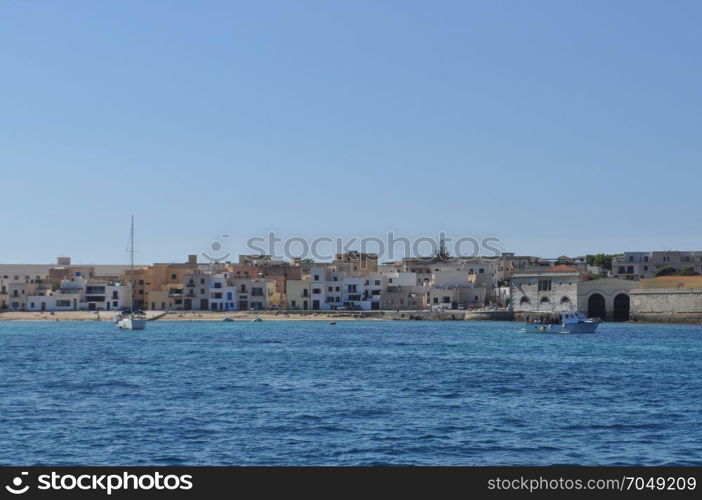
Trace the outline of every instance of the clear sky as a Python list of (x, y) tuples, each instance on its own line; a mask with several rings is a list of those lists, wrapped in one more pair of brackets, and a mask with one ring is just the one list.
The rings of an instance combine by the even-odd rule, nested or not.
[(702, 249), (700, 199), (702, 152), (702, 2), (694, 1), (332, 1), (34, 1), (0, 0), (0, 193), (2, 200), (0, 263), (47, 262), (65, 254), (82, 263), (124, 262), (130, 214), (136, 215), (138, 262), (175, 261), (204, 250), (220, 233), (232, 234), (227, 246), (234, 254), (244, 250), (244, 239), (274, 231), (284, 237), (380, 235), (390, 230), (411, 237), (447, 234), (500, 237), (502, 250), (543, 256), (657, 249)]

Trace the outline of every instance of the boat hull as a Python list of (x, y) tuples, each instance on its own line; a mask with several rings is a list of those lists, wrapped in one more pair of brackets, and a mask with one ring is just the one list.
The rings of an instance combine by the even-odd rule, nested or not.
[(585, 322), (566, 324), (527, 324), (525, 330), (528, 333), (540, 333), (563, 334), (576, 334), (595, 333), (599, 324), (598, 322), (591, 322)]
[(123, 318), (117, 322), (117, 327), (121, 329), (128, 330), (144, 330), (146, 325), (146, 319), (140, 318)]

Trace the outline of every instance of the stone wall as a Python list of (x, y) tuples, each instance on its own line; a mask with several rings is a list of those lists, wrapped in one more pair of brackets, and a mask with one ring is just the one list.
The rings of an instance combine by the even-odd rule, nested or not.
[(688, 289), (684, 290), (672, 289), (632, 289), (630, 293), (631, 301), (631, 319), (635, 321), (678, 322), (688, 322), (695, 323), (702, 322), (702, 289)]

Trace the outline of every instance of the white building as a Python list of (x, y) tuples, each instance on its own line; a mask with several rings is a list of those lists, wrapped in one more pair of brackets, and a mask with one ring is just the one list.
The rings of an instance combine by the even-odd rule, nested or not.
[(511, 299), (510, 306), (516, 312), (558, 312), (575, 310), (577, 306), (578, 292), (578, 284), (580, 280), (580, 274), (578, 270), (572, 267), (562, 265), (558, 265), (539, 271), (518, 274), (514, 274), (511, 279), (510, 293)]
[(209, 309), (213, 311), (232, 311), (239, 310), (237, 287), (234, 285), (228, 285), (229, 273), (222, 273), (211, 276), (209, 282), (210, 286), (209, 291)]

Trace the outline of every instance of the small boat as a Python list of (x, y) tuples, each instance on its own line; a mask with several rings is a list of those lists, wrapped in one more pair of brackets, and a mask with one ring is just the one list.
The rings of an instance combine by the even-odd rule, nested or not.
[(259, 322), (264, 321), (258, 316), (254, 317), (256, 318), (251, 319), (251, 322)]
[(328, 324), (332, 325), (336, 325), (338, 323), (335, 321), (333, 321)]
[(232, 318), (226, 317), (221, 320), (224, 322), (233, 322), (234, 320)]
[(601, 320), (594, 318), (587, 318), (584, 314), (577, 312), (561, 312), (559, 322), (552, 322), (536, 320), (526, 322), (525, 329), (525, 333), (543, 333), (566, 334), (596, 333), (597, 328)]

